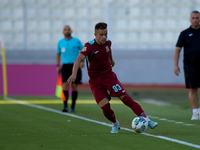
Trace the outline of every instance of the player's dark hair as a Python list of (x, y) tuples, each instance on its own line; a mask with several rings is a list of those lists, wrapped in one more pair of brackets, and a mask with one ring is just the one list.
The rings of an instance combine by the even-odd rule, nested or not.
[(195, 13), (200, 14), (200, 12), (196, 10), (195, 10), (190, 13)]
[(96, 30), (103, 29), (107, 29), (107, 23), (101, 22), (97, 23), (95, 26), (95, 33), (96, 31)]

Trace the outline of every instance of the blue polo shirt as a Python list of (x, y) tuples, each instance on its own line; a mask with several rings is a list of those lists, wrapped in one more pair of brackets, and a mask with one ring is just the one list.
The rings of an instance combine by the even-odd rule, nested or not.
[(62, 63), (65, 64), (72, 64), (74, 63), (76, 59), (79, 54), (80, 51), (82, 50), (83, 46), (79, 39), (77, 38), (72, 37), (71, 39), (67, 40), (64, 38), (58, 41), (57, 48), (57, 53), (60, 54), (61, 54)]

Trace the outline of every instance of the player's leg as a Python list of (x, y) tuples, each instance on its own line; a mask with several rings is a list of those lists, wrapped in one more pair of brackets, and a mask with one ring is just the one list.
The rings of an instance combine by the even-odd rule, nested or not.
[(189, 91), (189, 99), (193, 112), (193, 114), (191, 120), (198, 120), (199, 119), (198, 104), (198, 88), (190, 88)]
[(128, 95), (122, 95), (124, 96), (119, 96), (119, 99), (126, 105), (131, 108), (134, 113), (138, 116), (140, 116), (145, 117), (148, 121), (148, 126), (152, 129), (154, 129), (158, 124), (157, 122), (151, 121), (143, 110), (141, 106), (136, 102)]
[(154, 122), (149, 119), (143, 110), (142, 107), (129, 96), (126, 91), (123, 87), (122, 85), (115, 74), (113, 72), (112, 74), (108, 74), (110, 75), (104, 80), (104, 83), (107, 87), (110, 92), (110, 95), (114, 97), (118, 97), (122, 102), (130, 108), (131, 108), (134, 113), (138, 116), (143, 116), (143, 117), (147, 118), (149, 125), (149, 126), (152, 130), (154, 128), (159, 124), (156, 122)]
[(117, 121), (113, 110), (111, 109), (110, 104), (108, 98), (105, 98), (101, 100), (98, 104), (101, 108), (103, 111), (104, 116), (113, 123), (116, 123)]
[(110, 104), (108, 98), (105, 98), (101, 100), (98, 104), (101, 108), (103, 111), (104, 116), (113, 123), (112, 130), (111, 128), (111, 133), (118, 133), (119, 125), (119, 123), (115, 116), (114, 111), (111, 109)]
[(108, 95), (107, 90), (106, 90), (104, 85), (101, 83), (100, 79), (97, 78), (93, 79), (90, 78), (89, 83), (90, 83), (90, 87), (92, 91), (95, 98), (96, 102), (100, 107), (102, 110), (104, 115), (107, 119), (113, 123), (113, 127), (112, 128), (111, 133), (118, 133), (119, 123), (116, 118), (113, 110), (111, 109), (109, 101), (110, 100), (110, 96)]
[(103, 81), (105, 85), (106, 85), (108, 90), (110, 91), (110, 95), (113, 97), (117, 97), (126, 105), (132, 109), (134, 113), (138, 116), (141, 116), (142, 112), (145, 118), (146, 116), (146, 115), (143, 110), (140, 105), (136, 102), (127, 94), (126, 90), (125, 90), (115, 74), (116, 73), (112, 73), (110, 74), (109, 74), (107, 78)]
[(127, 94), (128, 95), (119, 96), (118, 98), (126, 105), (131, 108), (134, 113), (138, 116), (140, 116), (147, 117), (143, 110), (141, 106), (136, 102)]

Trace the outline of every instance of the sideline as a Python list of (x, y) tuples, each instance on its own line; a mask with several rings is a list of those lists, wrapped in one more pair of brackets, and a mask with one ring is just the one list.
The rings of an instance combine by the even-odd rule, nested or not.
[[(33, 104), (23, 101), (12, 99), (8, 97), (5, 97), (4, 100), (12, 102), (19, 104), (26, 105), (24, 106), (29, 106), (31, 107), (40, 109), (45, 110), (52, 112), (53, 112), (64, 115), (80, 119), (88, 121), (99, 124), (107, 126), (112, 127), (112, 124), (110, 124), (103, 122), (98, 121), (90, 119), (76, 115), (68, 113), (64, 113), (60, 111), (53, 109), (38, 105)], [(196, 148), (200, 149), (200, 145), (198, 145), (194, 144), (179, 140), (163, 136), (159, 136), (151, 134), (145, 133), (141, 133), (144, 135), (153, 137), (169, 141), (180, 144), (185, 145)], [(120, 129), (133, 132), (135, 131), (127, 128), (120, 127)]]
[[(34, 104), (62, 104), (62, 101), (60, 100), (21, 100), (22, 102)], [(148, 115), (148, 117), (163, 121), (171, 122), (177, 124), (179, 124), (187, 126), (195, 126), (195, 124), (187, 124), (183, 122), (178, 122), (174, 120), (170, 120), (165, 118), (161, 118), (153, 116)], [(95, 100), (77, 100), (76, 104), (96, 104)], [(153, 105), (169, 106), (169, 105), (166, 104), (161, 101), (157, 103), (157, 101), (149, 99), (148, 103), (155, 104)], [(16, 104), (16, 102), (8, 101), (0, 101), (0, 105), (3, 104)], [(113, 100), (109, 103), (114, 104), (123, 104), (122, 101), (118, 100)], [(141, 102), (146, 103), (146, 102), (142, 100)], [(69, 104), (71, 104), (71, 101), (69, 101)], [(170, 104), (171, 108), (172, 106)]]

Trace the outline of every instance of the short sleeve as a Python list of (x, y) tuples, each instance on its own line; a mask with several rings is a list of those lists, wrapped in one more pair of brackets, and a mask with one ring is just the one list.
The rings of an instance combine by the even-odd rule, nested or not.
[(183, 47), (184, 45), (184, 37), (182, 32), (181, 32), (178, 38), (176, 45), (176, 47)]
[(61, 42), (58, 42), (57, 47), (57, 53), (60, 54), (61, 54), (61, 50), (60, 45), (59, 43)]
[(82, 49), (80, 53), (86, 56), (86, 57), (90, 55), (91, 53), (92, 55), (92, 47), (90, 43), (86, 43)]
[(80, 46), (78, 46), (79, 50), (82, 50), (83, 49), (83, 45), (79, 39), (78, 45)]

